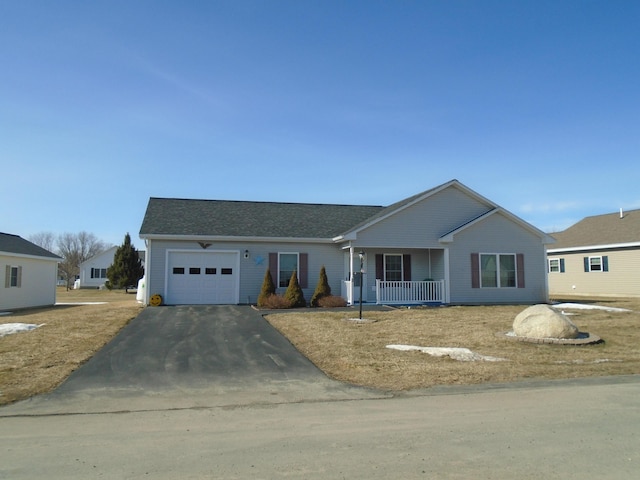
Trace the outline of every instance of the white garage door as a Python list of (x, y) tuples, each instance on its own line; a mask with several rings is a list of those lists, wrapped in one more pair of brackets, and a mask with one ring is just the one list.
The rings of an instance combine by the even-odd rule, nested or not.
[(168, 270), (167, 289), (165, 303), (170, 304), (237, 304), (239, 300), (239, 253), (222, 251), (206, 252), (181, 252), (169, 252), (168, 261)]

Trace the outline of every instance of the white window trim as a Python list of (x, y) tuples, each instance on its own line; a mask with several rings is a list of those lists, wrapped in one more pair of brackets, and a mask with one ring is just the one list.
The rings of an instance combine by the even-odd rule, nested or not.
[[(589, 269), (589, 273), (592, 272), (603, 272), (603, 256), (590, 256), (588, 257)], [(592, 260), (595, 259), (599, 259), (599, 267), (601, 268), (593, 270), (592, 266)]]
[[(22, 267), (17, 265), (7, 265), (6, 277), (5, 282), (5, 288), (21, 288), (22, 280)], [(15, 286), (12, 281), (14, 277), (13, 273), (15, 269), (15, 273), (16, 271), (15, 278)]]
[[(560, 261), (560, 257), (556, 257), (552, 258), (549, 258), (548, 260), (549, 264), (548, 262), (549, 273), (560, 273), (561, 271)], [(553, 270), (551, 266), (551, 264), (553, 261), (557, 262), (557, 270)]]

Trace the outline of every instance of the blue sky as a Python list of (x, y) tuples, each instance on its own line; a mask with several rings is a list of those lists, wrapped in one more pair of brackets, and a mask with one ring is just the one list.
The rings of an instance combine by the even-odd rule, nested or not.
[(546, 232), (565, 228), (586, 216), (640, 207), (640, 2), (630, 0), (582, 1), (426, 1), (240, 0), (218, 1), (25, 1), (0, 0), (0, 231), (28, 237), (36, 232), (91, 232), (105, 242), (120, 244), (128, 231), (138, 249), (143, 247), (138, 235), (148, 198), (159, 197), (387, 205), (455, 178)]

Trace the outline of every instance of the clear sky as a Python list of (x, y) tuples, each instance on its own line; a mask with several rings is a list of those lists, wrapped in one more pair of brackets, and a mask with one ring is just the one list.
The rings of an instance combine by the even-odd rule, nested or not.
[(585, 216), (640, 207), (640, 2), (635, 0), (425, 1), (342, 0), (72, 1), (0, 0), (0, 230), (26, 237), (45, 230), (57, 233), (88, 231), (107, 243), (121, 244), (127, 231), (138, 248), (144, 247), (138, 234), (149, 197), (166, 197), (378, 205), (390, 204), (454, 178), (544, 231), (562, 230)]

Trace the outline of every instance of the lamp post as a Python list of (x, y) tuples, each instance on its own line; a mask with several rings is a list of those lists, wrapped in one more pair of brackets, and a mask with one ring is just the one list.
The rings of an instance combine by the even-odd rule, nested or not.
[(363, 286), (363, 268), (364, 252), (361, 250), (358, 255), (359, 255), (360, 261), (360, 285), (359, 306), (359, 319), (362, 320), (362, 308)]

